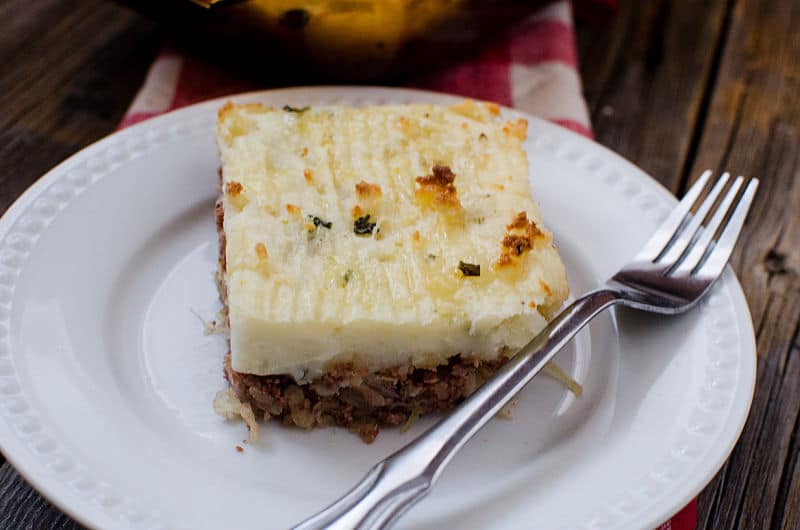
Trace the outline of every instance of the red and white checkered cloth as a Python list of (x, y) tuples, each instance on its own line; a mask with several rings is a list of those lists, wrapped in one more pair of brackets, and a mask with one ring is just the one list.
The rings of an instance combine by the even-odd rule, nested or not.
[[(492, 46), (469, 58), (430, 75), (411, 80), (409, 86), (460, 95), (495, 102), (533, 114), (573, 130), (588, 137), (592, 135), (587, 107), (582, 95), (572, 19), (571, 3), (567, 0), (561, 0), (541, 9), (526, 20), (522, 21)], [(247, 79), (239, 72), (228, 71), (170, 47), (165, 47), (154, 61), (145, 81), (121, 123), (121, 128), (169, 111), (204, 100), (264, 88)], [(696, 502), (692, 502), (657, 530), (693, 530), (696, 524)], [(615, 0), (586, 0), (596, 5), (614, 6)]]
[[(513, 28), (505, 38), (475, 56), (430, 75), (410, 80), (409, 86), (462, 95), (514, 107), (565, 126), (587, 136), (591, 136), (588, 112), (581, 91), (570, 5), (568, 1), (561, 1), (544, 8)], [(170, 46), (158, 55), (144, 83), (121, 124), (124, 127), (153, 116), (203, 100), (262, 88), (238, 73), (228, 71), (194, 56), (185, 55)]]

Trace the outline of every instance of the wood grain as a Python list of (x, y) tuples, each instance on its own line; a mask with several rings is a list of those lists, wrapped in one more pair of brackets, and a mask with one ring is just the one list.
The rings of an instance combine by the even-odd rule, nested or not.
[(7, 530), (22, 529), (53, 529), (74, 530), (83, 528), (66, 515), (46, 501), (18, 475), (10, 465), (6, 464), (0, 468), (0, 527)]
[(706, 167), (760, 176), (763, 184), (733, 262), (748, 298), (757, 333), (758, 371), (756, 392), (748, 423), (728, 463), (702, 496), (699, 515), (702, 526), (709, 528), (800, 528), (800, 473), (798, 467), (798, 436), (800, 432), (800, 354), (797, 337), (800, 324), (800, 162), (798, 150), (800, 138), (800, 39), (795, 28), (800, 21), (800, 6), (795, 2), (765, 2), (739, 0), (731, 12), (730, 28), (703, 134), (693, 163), (694, 173)]
[[(749, 301), (757, 335), (758, 367), (757, 387), (749, 420), (729, 462), (699, 498), (698, 528), (800, 528), (800, 418), (800, 223), (800, 168), (798, 164), (798, 140), (800, 133), (800, 39), (795, 29), (800, 19), (798, 2), (764, 2), (740, 0), (735, 2), (623, 3), (613, 33), (597, 37), (594, 29), (580, 47), (586, 93), (594, 120), (598, 141), (615, 149), (656, 176), (675, 192), (681, 190), (706, 167), (762, 177), (762, 186), (742, 238), (732, 261)], [(605, 42), (608, 53), (599, 52)], [(670, 66), (662, 61), (680, 62)]]
[(639, 165), (676, 194), (682, 185), (697, 128), (701, 125), (703, 104), (706, 100), (714, 70), (728, 6), (724, 1), (673, 2), (666, 0), (654, 0), (646, 2), (622, 2), (613, 27), (608, 28), (580, 25), (578, 34), (581, 70), (587, 99), (597, 140)]
[(0, 176), (0, 211), (4, 209), (40, 175), (72, 153), (113, 130), (124, 112), (126, 106), (138, 89), (160, 40), (153, 24), (112, 3), (103, 1), (67, 2), (60, 0), (40, 0), (33, 3), (23, 0), (11, 0), (0, 4), (0, 20), (11, 22), (0, 33), (0, 137), (0, 159), (4, 164)]

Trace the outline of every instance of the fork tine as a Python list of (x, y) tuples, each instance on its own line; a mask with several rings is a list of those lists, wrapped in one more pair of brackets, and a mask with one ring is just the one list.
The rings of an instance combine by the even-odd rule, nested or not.
[(734, 181), (718, 207), (708, 225), (703, 228), (702, 234), (690, 248), (688, 253), (672, 273), (677, 276), (685, 276), (690, 274), (698, 265), (708, 249), (715, 235), (725, 219), (744, 181), (743, 177), (739, 176)]
[(712, 280), (718, 277), (727, 263), (732, 252), (746, 218), (759, 184), (758, 179), (753, 178), (748, 183), (732, 215), (706, 260), (697, 271), (697, 275)]
[(646, 242), (644, 246), (634, 258), (635, 261), (649, 262), (653, 261), (658, 257), (673, 238), (676, 233), (694, 204), (697, 200), (712, 174), (712, 170), (706, 170), (684, 196), (680, 202), (662, 223), (651, 238)]
[(668, 265), (676, 263), (686, 250), (700, 228), (709, 211), (726, 184), (729, 177), (729, 173), (725, 172), (716, 182), (689, 222), (680, 232), (663, 255), (656, 260), (661, 264)]

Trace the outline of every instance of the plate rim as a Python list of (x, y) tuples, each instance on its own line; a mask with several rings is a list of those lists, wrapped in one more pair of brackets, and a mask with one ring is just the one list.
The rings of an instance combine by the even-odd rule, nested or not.
[[(105, 147), (152, 129), (159, 129), (180, 114), (198, 114), (230, 100), (280, 97), (284, 92), (290, 103), (294, 94), (300, 94), (299, 99), (310, 100), (328, 93), (342, 93), (348, 104), (358, 104), (355, 94), (360, 93), (371, 99), (377, 94), (387, 94), (398, 98), (415, 96), (442, 104), (466, 99), (460, 96), (424, 90), (374, 86), (310, 86), (251, 91), (208, 100), (174, 110), (114, 132), (86, 146), (49, 170), (28, 187), (8, 208), (0, 218), (0, 242), (4, 241), (15, 223), (32, 204), (49, 186), (65, 176), (71, 167)], [(669, 518), (694, 498), (713, 478), (726, 462), (741, 435), (751, 407), (756, 383), (756, 346), (752, 320), (744, 293), (732, 268), (728, 265), (724, 278), (720, 282), (725, 284), (734, 300), (734, 310), (739, 331), (743, 331), (740, 350), (751, 354), (741, 375), (746, 380), (741, 384), (747, 391), (732, 402), (726, 423), (736, 419), (735, 424), (728, 430), (721, 428), (722, 432), (728, 432), (725, 447), (718, 447), (713, 462), (702, 475), (680, 498), (666, 504), (648, 525), (657, 524)], [(110, 517), (109, 512), (74, 492), (33, 455), (14, 432), (10, 423), (4, 418), (0, 423), (0, 451), (19, 474), (49, 501), (74, 519), (87, 526), (110, 523), (116, 527), (121, 521)], [(556, 136), (562, 136), (590, 150), (602, 153), (602, 157), (613, 162), (613, 166), (623, 166), (628, 174), (633, 175), (649, 189), (672, 203), (678, 202), (663, 185), (634, 164), (604, 146), (574, 132), (542, 119), (512, 108), (502, 107), (504, 113), (523, 117)]]

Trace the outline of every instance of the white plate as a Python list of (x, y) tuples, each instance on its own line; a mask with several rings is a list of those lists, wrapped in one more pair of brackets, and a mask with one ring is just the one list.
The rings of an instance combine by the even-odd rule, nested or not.
[[(371, 465), (421, 432), (432, 420), (420, 421), (409, 434), (386, 428), (371, 446), (344, 430), (324, 429), (308, 433), (267, 424), (257, 445), (235, 452), (245, 435), (243, 424), (223, 421), (212, 412), (212, 397), (224, 384), (222, 374), (223, 338), (204, 336), (201, 318), (211, 319), (219, 307), (212, 278), (217, 252), (213, 216), (218, 162), (213, 133), (218, 100), (186, 108), (127, 129), (90, 146), (49, 172), (27, 191), (0, 220), (0, 439), (5, 456), (43, 494), (82, 523), (102, 528), (280, 528), (305, 518), (347, 490)], [(682, 317), (658, 317), (619, 311), (600, 316), (557, 360), (585, 385), (584, 397), (575, 400), (557, 383), (542, 376), (527, 387), (512, 421), (494, 420), (454, 459), (433, 492), (401, 521), (400, 528), (501, 528), (542, 528), (652, 528), (680, 509), (710, 480), (729, 454), (746, 418), (754, 386), (755, 352), (750, 316), (739, 285), (730, 270), (701, 307)], [(534, 192), (565, 259), (574, 294), (599, 284), (633, 254), (675, 202), (668, 192), (638, 169), (602, 147), (555, 125), (527, 116), (530, 121), (528, 149)], [(452, 102), (453, 97), (409, 90), (334, 87), (281, 90), (236, 96), (235, 101), (261, 101), (274, 105)]]

